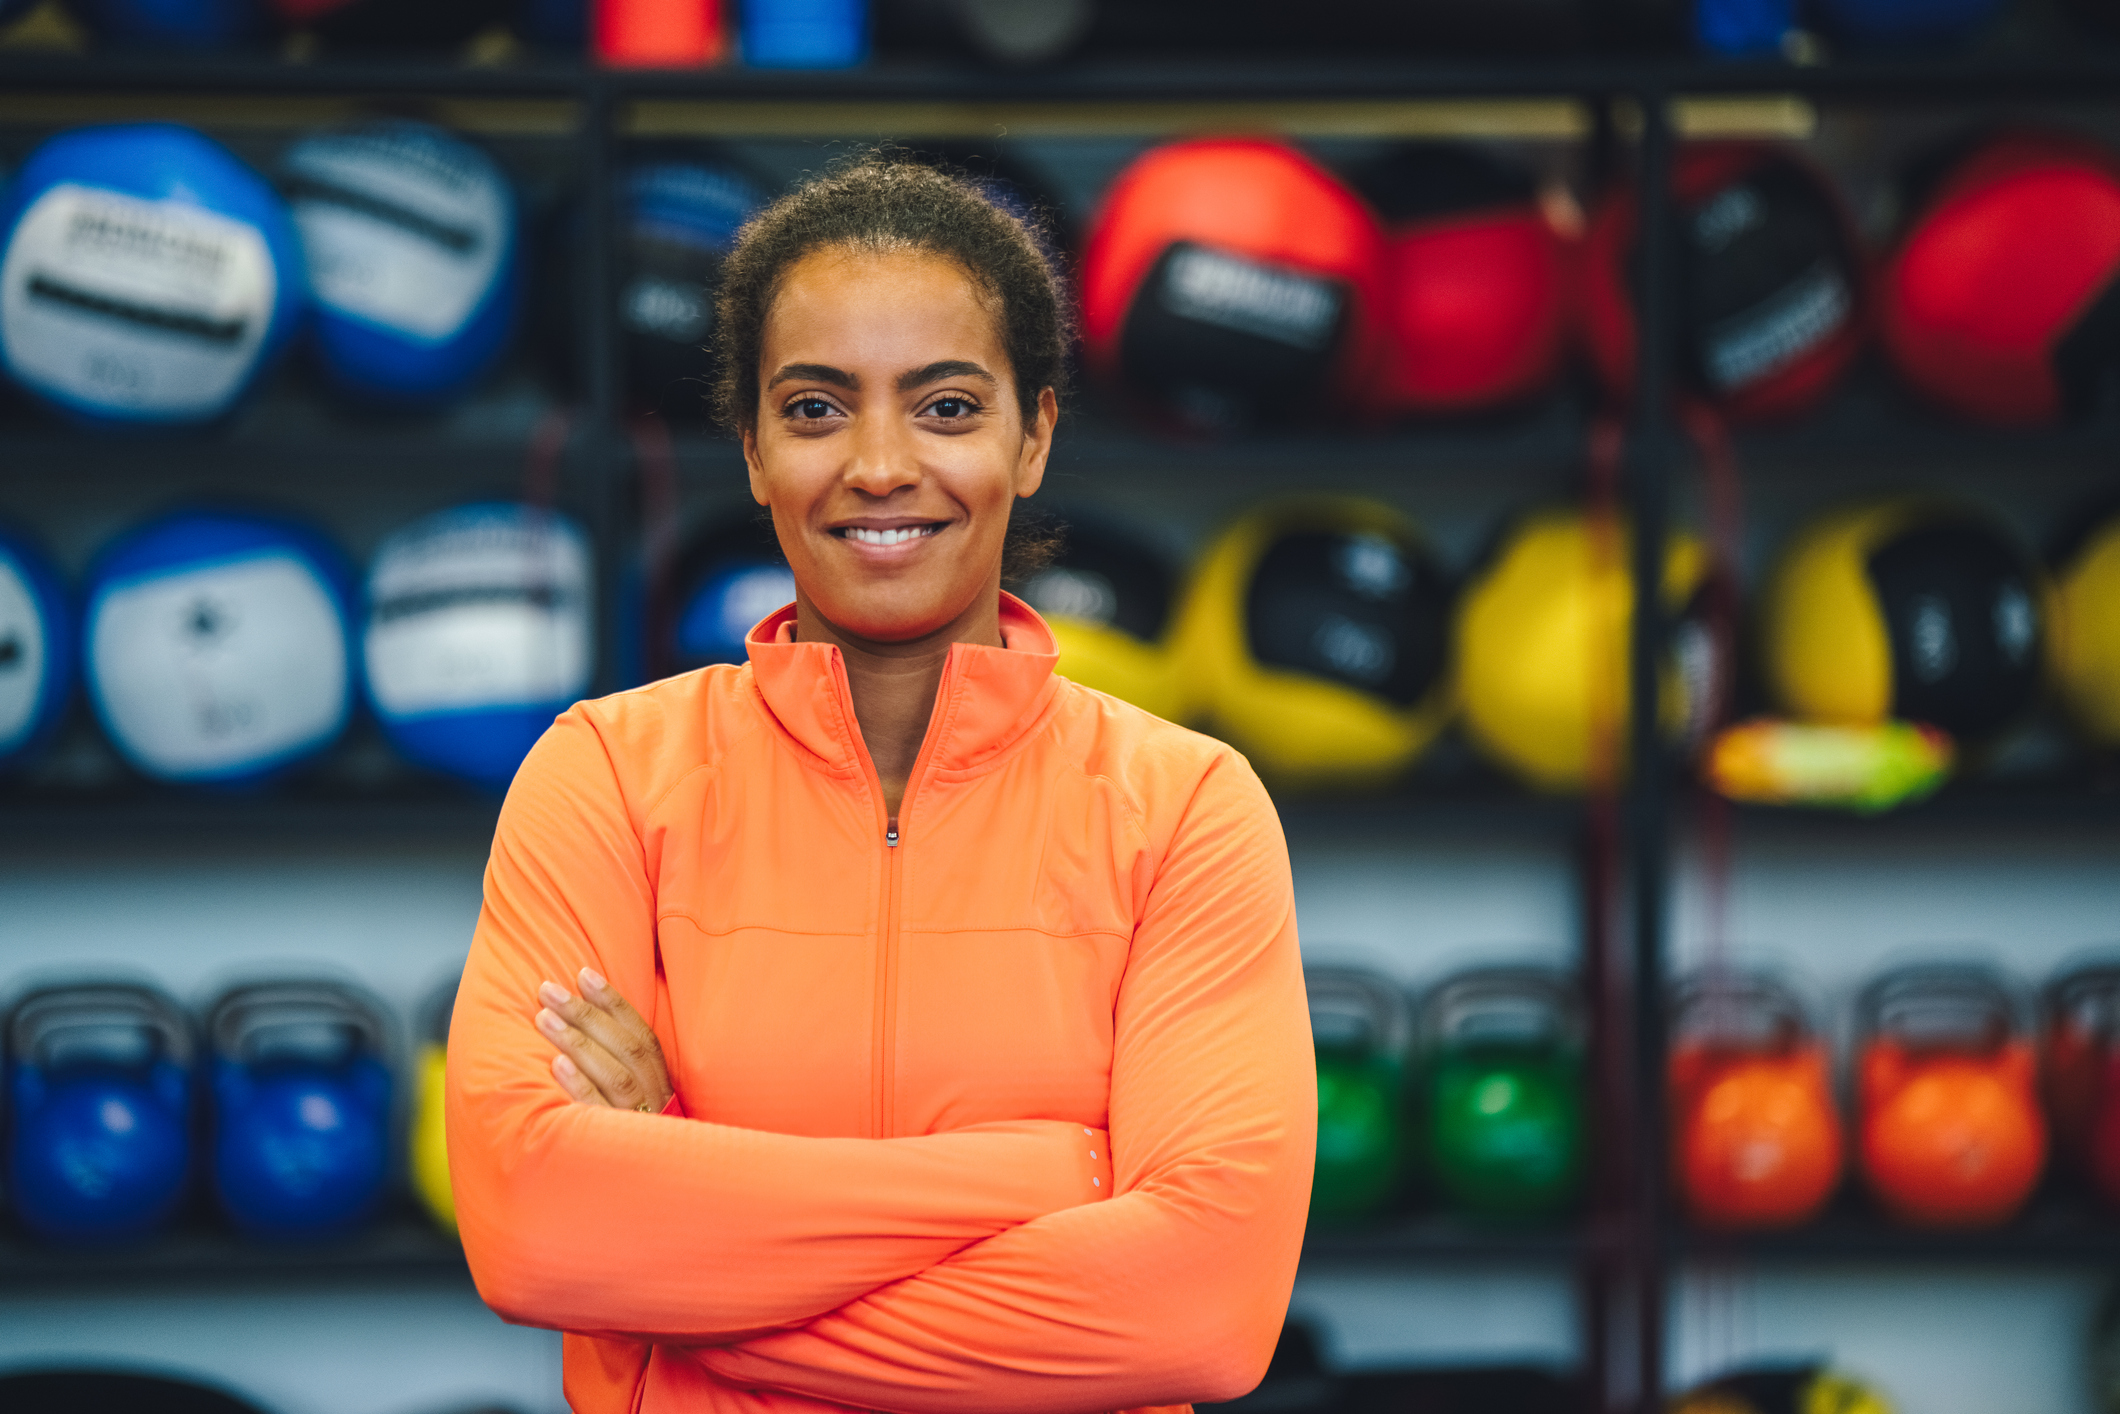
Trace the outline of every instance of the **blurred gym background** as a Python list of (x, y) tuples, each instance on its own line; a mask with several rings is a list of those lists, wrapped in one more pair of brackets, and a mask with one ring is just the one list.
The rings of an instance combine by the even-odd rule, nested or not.
[(1312, 1226), (1284, 1340), (1253, 1413), (2107, 1414), (2120, 1408), (2120, 776), (2120, 8), (2110, 0), (1353, 0), (1328, 8), (1193, 0), (0, 0), (0, 1138), (0, 1404), (9, 1409), (389, 1414), (562, 1410), (557, 1336), (505, 1326), (479, 1303), (452, 1235), (436, 1086), (497, 804), (527, 744), (571, 700), (726, 660), (791, 583), (703, 397), (718, 264), (748, 214), (802, 176), (883, 140), (969, 176), (1036, 227), (1074, 282), (1084, 341), (1041, 512), (1065, 537), (1057, 565), (1014, 587), (1055, 622), (1067, 675), (1234, 741), (1271, 783), (1290, 837), (1319, 1052), (1321, 1135)]

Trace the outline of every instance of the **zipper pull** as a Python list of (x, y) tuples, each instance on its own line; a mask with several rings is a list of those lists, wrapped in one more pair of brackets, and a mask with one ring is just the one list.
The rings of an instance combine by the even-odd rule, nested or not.
[(892, 848), (897, 846), (899, 839), (897, 827), (893, 825), (887, 828), (885, 839), (886, 846)]

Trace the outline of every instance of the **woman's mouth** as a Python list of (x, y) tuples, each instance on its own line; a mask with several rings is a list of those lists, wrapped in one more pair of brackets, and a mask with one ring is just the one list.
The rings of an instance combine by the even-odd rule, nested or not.
[(840, 536), (866, 545), (892, 546), (934, 534), (944, 527), (943, 521), (924, 524), (885, 528), (858, 526), (841, 527), (835, 532)]

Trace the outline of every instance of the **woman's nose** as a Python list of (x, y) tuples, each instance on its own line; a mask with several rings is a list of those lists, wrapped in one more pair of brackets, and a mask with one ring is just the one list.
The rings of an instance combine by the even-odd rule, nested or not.
[(843, 474), (844, 484), (878, 497), (886, 496), (900, 487), (917, 484), (922, 476), (911, 429), (904, 426), (900, 418), (856, 418), (850, 456)]

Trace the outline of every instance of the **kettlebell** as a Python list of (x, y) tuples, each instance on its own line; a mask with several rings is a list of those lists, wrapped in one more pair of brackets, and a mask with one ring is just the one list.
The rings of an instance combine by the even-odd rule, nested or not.
[(1433, 1178), (1447, 1199), (1463, 1212), (1483, 1218), (1518, 1219), (1552, 1215), (1574, 1199), (1582, 1172), (1585, 1145), (1581, 1061), (1583, 1022), (1578, 995), (1561, 973), (1539, 968), (1482, 968), (1461, 973), (1437, 986), (1423, 1005), (1420, 1024), (1426, 1148)]
[(2120, 964), (2107, 963), (2075, 969), (2051, 981), (2045, 993), (2045, 1089), (2055, 1144), (2065, 1162), (2107, 1202), (2120, 1207), (2120, 1047), (2115, 1046), (2116, 1029), (2120, 1029)]
[(214, 1004), (207, 1019), (214, 1118), (213, 1155), (215, 1186), (223, 1208), (235, 1226), (254, 1236), (288, 1238), (327, 1236), (343, 1231), (370, 1215), (381, 1195), (389, 1165), (391, 1084), (384, 1013), (372, 997), (342, 982), (309, 979), (261, 982), (233, 988)]
[(2013, 997), (1998, 975), (1978, 967), (1930, 966), (1891, 971), (1867, 986), (1857, 1002), (1861, 1163), (1868, 1183), (1884, 1207), (1903, 1221), (1934, 1228), (1999, 1224), (2014, 1215), (2029, 1195), (2044, 1166), (2048, 1134), (2037, 1100), (2034, 1052), (2019, 1028)]
[(67, 1242), (115, 1241), (144, 1235), (164, 1222), (185, 1195), (191, 1171), (190, 1113), (194, 1046), (189, 1020), (175, 1002), (151, 987), (111, 982), (47, 986), (28, 993), (14, 1007), (6, 1027), (12, 1117), (7, 1178), (14, 1207), (26, 1226), (43, 1238)]
[(411, 1175), (415, 1192), (438, 1225), (453, 1233), (457, 1224), (447, 1156), (445, 1114), (447, 1041), (459, 983), (452, 980), (429, 1003), (415, 1063), (413, 1109), (409, 1140)]
[(1767, 975), (1700, 973), (1673, 991), (1668, 1081), (1675, 1179), (1694, 1221), (1718, 1229), (1793, 1227), (1813, 1217), (1835, 1191), (1843, 1171), (1845, 1139), (1831, 1084), (1829, 1058), (1795, 994)]
[(1403, 1170), (1403, 1062), (1411, 1029), (1405, 998), (1391, 982), (1360, 970), (1318, 967), (1304, 969), (1316, 1055), (1319, 1111), (1311, 1217), (1326, 1222), (1353, 1222), (1378, 1214), (1397, 1194)]

